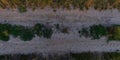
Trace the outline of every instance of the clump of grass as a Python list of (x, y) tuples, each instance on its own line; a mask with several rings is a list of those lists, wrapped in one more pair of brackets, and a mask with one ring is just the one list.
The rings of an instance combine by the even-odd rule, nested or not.
[(115, 25), (111, 27), (111, 29), (110, 27), (111, 31), (109, 31), (111, 35), (109, 36), (108, 40), (118, 40), (119, 42), (120, 38), (120, 25)]

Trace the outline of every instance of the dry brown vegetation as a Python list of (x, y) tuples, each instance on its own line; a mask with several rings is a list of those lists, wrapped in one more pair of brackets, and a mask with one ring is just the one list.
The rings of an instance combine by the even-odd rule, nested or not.
[(75, 8), (73, 9), (79, 8), (81, 10), (86, 10), (92, 7), (98, 10), (102, 10), (115, 8), (120, 9), (120, 0), (0, 0), (0, 8), (3, 9), (9, 8), (10, 9), (18, 9), (22, 12), (27, 11), (27, 8), (33, 9), (33, 10), (37, 8), (41, 8), (42, 9), (46, 7), (52, 7), (54, 9), (59, 8), (63, 8), (70, 9)]

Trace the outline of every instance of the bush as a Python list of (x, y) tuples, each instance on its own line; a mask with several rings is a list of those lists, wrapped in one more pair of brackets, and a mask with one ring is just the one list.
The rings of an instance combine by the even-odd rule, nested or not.
[(72, 53), (70, 54), (73, 59), (76, 60), (94, 60), (94, 56), (95, 57), (92, 53), (88, 52), (84, 53), (73, 53), (75, 54)]
[(27, 28), (23, 26), (18, 26), (14, 25), (13, 27), (12, 25), (10, 32), (13, 37), (17, 37), (20, 36), (20, 39), (26, 41), (32, 40), (32, 39), (34, 36), (34, 32), (32, 28)]
[(34, 33), (40, 37), (43, 35), (43, 29), (45, 29), (45, 26), (42, 24), (36, 24), (34, 27)]
[(104, 53), (104, 55), (103, 55), (105, 60), (120, 60), (120, 53), (114, 52), (110, 52), (108, 53)]
[(120, 25), (115, 25), (111, 27), (112, 31), (112, 32), (109, 31), (111, 35), (109, 36), (108, 40), (120, 40)]
[(43, 37), (47, 38), (51, 38), (53, 32), (51, 28), (46, 28), (42, 31), (43, 33)]
[(92, 39), (98, 39), (103, 36), (107, 35), (107, 28), (101, 25), (92, 25), (94, 26), (90, 26), (90, 28), (83, 28), (77, 32), (80, 34), (78, 35), (82, 36), (82, 35), (86, 37), (92, 37)]
[(0, 24), (0, 40), (7, 41), (9, 40), (9, 37), (11, 25), (9, 24)]
[(9, 36), (10, 34), (14, 37), (18, 37), (19, 36), (21, 40), (26, 41), (32, 40), (33, 38), (34, 36), (35, 38), (35, 34), (39, 36), (39, 37), (43, 36), (45, 38), (51, 38), (53, 31), (51, 28), (47, 27), (42, 24), (37, 24), (33, 27), (31, 28), (18, 25), (2, 24), (0, 24), (0, 40), (7, 41), (9, 40)]
[(17, 37), (22, 33), (25, 28), (26, 27), (21, 26), (13, 25), (10, 30), (10, 32), (13, 37)]
[(106, 27), (105, 27), (101, 25), (94, 25), (90, 27), (90, 35), (91, 35), (93, 39), (98, 39), (103, 36), (107, 35), (107, 31)]
[(21, 40), (26, 41), (32, 40), (33, 38), (34, 37), (35, 37), (34, 33), (32, 29), (26, 28), (25, 30), (24, 28), (20, 34), (20, 36)]
[(0, 32), (2, 32), (6, 30), (9, 32), (10, 32), (11, 25), (7, 23), (8, 24), (0, 24)]
[(7, 31), (3, 31), (5, 32), (1, 32), (0, 35), (0, 40), (4, 41), (8, 41), (9, 39), (9, 35)]
[(36, 24), (34, 27), (34, 33), (38, 35), (40, 38), (42, 36), (46, 38), (51, 38), (52, 34), (52, 32), (53, 32), (51, 28), (48, 28), (42, 24)]

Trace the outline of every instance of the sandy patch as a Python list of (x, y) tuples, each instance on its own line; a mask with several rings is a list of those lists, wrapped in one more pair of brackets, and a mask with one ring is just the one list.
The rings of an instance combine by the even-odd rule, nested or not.
[(0, 22), (2, 23), (6, 23), (22, 25), (27, 26), (34, 26), (34, 24), (39, 23), (47, 24), (53, 26), (53, 24), (58, 23), (62, 24), (64, 26), (70, 27), (70, 33), (68, 34), (58, 33), (54, 33), (51, 39), (48, 39), (36, 37), (31, 41), (27, 41), (27, 42), (22, 41), (18, 38), (13, 38), (11, 37), (10, 41), (6, 42), (0, 41), (0, 54), (9, 54), (22, 53), (26, 54), (31, 53), (52, 53), (73, 52), (85, 52), (92, 51), (92, 52), (96, 51), (101, 52), (118, 51), (120, 50), (120, 42), (116, 42), (112, 41), (108, 43), (106, 42), (106, 38), (104, 38), (104, 37), (98, 40), (92, 40), (89, 38), (80, 38), (78, 35), (77, 30), (84, 26), (89, 26), (95, 24), (114, 24), (112, 23), (118, 24), (120, 23), (119, 16), (120, 18), (120, 13), (116, 10), (110, 10), (102, 11), (100, 12), (93, 9), (91, 9), (87, 11), (82, 12), (78, 10), (73, 10), (69, 11), (65, 10), (58, 10), (57, 12), (53, 12), (51, 9), (41, 10), (37, 9), (39, 10), (31, 11), (29, 11), (25, 13), (18, 13), (18, 11), (4, 10), (0, 10)]

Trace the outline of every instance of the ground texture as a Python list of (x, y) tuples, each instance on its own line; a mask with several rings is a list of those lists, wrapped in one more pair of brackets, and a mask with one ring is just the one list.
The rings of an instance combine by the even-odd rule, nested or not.
[(50, 26), (52, 26), (54, 24), (59, 23), (64, 27), (68, 27), (69, 29), (69, 33), (65, 34), (67, 33), (54, 32), (51, 39), (40, 38), (36, 36), (33, 40), (24, 42), (19, 39), (19, 36), (18, 38), (14, 38), (11, 36), (9, 41), (7, 42), (0, 41), (0, 54), (14, 54), (19, 53), (23, 54), (36, 53), (63, 53), (61, 52), (65, 53), (74, 52), (76, 53), (81, 52), (90, 52), (88, 51), (95, 52), (106, 52), (119, 51), (120, 49), (120, 42), (116, 41), (106, 42), (107, 39), (104, 37), (98, 40), (92, 40), (89, 38), (82, 37), (80, 38), (77, 32), (80, 28), (85, 26), (86, 27), (95, 24), (105, 24), (103, 25), (119, 24), (120, 22), (120, 12), (114, 9), (114, 10), (97, 11), (93, 9), (91, 9), (87, 11), (80, 11), (76, 9), (77, 10), (64, 10), (60, 9), (55, 12), (51, 11), (53, 10), (48, 8), (47, 9), (41, 10), (38, 9), (34, 11), (29, 10), (28, 12), (22, 13), (17, 12), (19, 11), (5, 10), (0, 10), (0, 23), (7, 23), (20, 25), (29, 26), (34, 26), (34, 24), (39, 23), (47, 24)]

